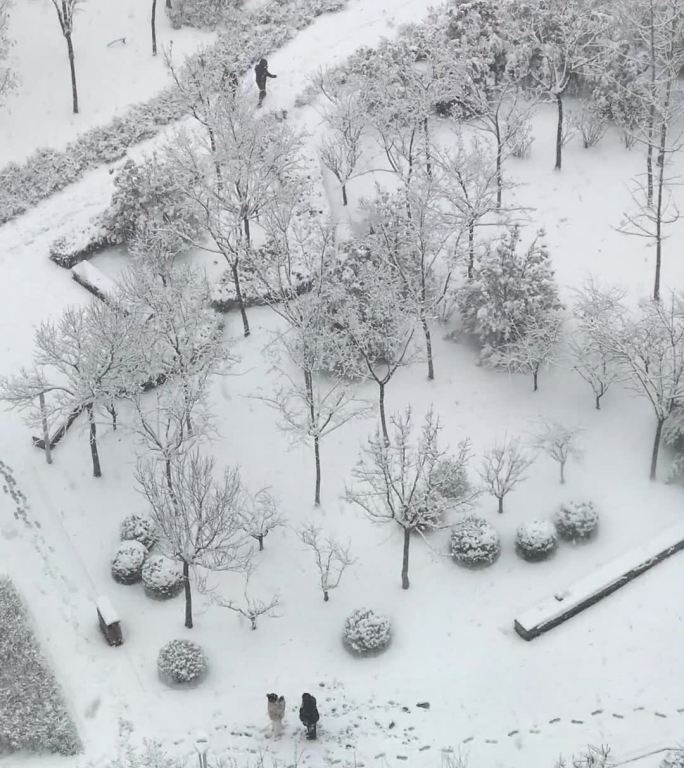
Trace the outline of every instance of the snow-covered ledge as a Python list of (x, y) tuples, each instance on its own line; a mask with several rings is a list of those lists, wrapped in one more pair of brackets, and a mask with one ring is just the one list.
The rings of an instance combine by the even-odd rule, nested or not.
[(97, 297), (104, 301), (116, 294), (117, 287), (115, 282), (99, 269), (87, 261), (82, 261), (72, 267), (71, 270), (73, 279), (80, 284)]
[(663, 560), (680, 550), (684, 549), (684, 521), (665, 530), (644, 544), (613, 560), (572, 584), (519, 615), (514, 622), (514, 627), (517, 633), (526, 640), (530, 640), (565, 621), (619, 588)]

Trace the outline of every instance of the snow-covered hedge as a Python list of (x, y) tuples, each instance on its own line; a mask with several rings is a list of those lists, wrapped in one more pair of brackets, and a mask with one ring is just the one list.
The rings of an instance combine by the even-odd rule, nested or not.
[[(23, 164), (11, 163), (0, 169), (0, 224), (7, 222), (82, 177), (85, 172), (100, 165), (117, 161), (125, 156), (129, 148), (156, 135), (163, 126), (184, 116), (188, 111), (186, 102), (173, 85), (146, 102), (131, 106), (122, 117), (115, 118), (107, 125), (91, 129), (82, 134), (62, 151), (44, 148), (35, 151)], [(262, 4), (253, 11), (238, 14), (227, 33), (219, 33), (217, 42), (201, 52), (210, 70), (223, 71), (224, 62), (239, 72), (245, 72), (260, 58), (291, 40), (298, 31), (307, 27), (321, 13), (337, 10), (345, 5), (347, 0), (276, 0)]]
[(65, 706), (60, 689), (36, 641), (28, 614), (20, 596), (11, 582), (5, 578), (0, 578), (0, 662), (2, 670), (0, 674), (0, 755), (20, 751), (73, 755), (81, 751), (81, 744), (74, 724)]
[(462, 463), (457, 462), (452, 459), (447, 458), (438, 462), (433, 473), (433, 482), (440, 493), (447, 499), (460, 499), (467, 495), (470, 488), (465, 468)]
[(169, 684), (181, 684), (199, 681), (205, 674), (207, 667), (206, 657), (201, 647), (192, 641), (177, 639), (169, 642), (161, 648), (158, 656), (157, 665), (159, 676), (162, 681)]
[(55, 240), (49, 248), (49, 258), (58, 265), (68, 269), (111, 244), (108, 234), (101, 217), (97, 216), (87, 223), (76, 228)]
[(523, 559), (531, 562), (544, 560), (554, 553), (558, 545), (558, 538), (555, 527), (549, 520), (534, 519), (518, 527), (516, 534), (516, 550)]
[(148, 550), (155, 544), (158, 538), (155, 522), (150, 518), (137, 513), (132, 513), (125, 517), (120, 526), (120, 537), (122, 541), (134, 540), (144, 545)]
[(343, 640), (346, 648), (351, 652), (357, 655), (372, 655), (380, 652), (387, 648), (391, 640), (391, 623), (389, 617), (377, 614), (369, 608), (359, 608), (347, 617), (344, 628)]
[(453, 527), (450, 540), (450, 553), (455, 562), (461, 565), (472, 568), (484, 567), (493, 564), (499, 557), (501, 550), (500, 538), (495, 528), (485, 519), (475, 515), (468, 515)]
[[(224, 313), (234, 310), (238, 305), (233, 278), (231, 271), (225, 271), (212, 291), (211, 305), (215, 310)], [(253, 306), (269, 304), (275, 298), (270, 296), (259, 281), (251, 279), (247, 271), (240, 285), (243, 299), (246, 306)], [(305, 293), (311, 290), (312, 280), (310, 274), (302, 269), (292, 268), (292, 283), (295, 291), (299, 293)]]
[(147, 555), (147, 549), (143, 544), (138, 541), (125, 541), (118, 547), (112, 560), (111, 569), (112, 576), (117, 583), (126, 584), (133, 584), (141, 581), (143, 564)]
[(147, 558), (142, 569), (142, 579), (145, 591), (148, 596), (158, 599), (168, 599), (177, 595), (182, 591), (184, 584), (182, 565), (177, 561), (161, 555), (152, 555)]
[(575, 541), (589, 539), (596, 533), (599, 523), (599, 514), (591, 501), (569, 501), (561, 504), (560, 508), (555, 516), (555, 523), (559, 536), (565, 541)]
[(242, 0), (174, 0), (171, 8), (167, 6), (166, 10), (173, 28), (178, 29), (184, 26), (188, 26), (203, 29), (213, 30), (225, 20), (229, 11), (242, 5)]
[(660, 763), (659, 768), (684, 768), (684, 748), (676, 749), (667, 752), (665, 756)]

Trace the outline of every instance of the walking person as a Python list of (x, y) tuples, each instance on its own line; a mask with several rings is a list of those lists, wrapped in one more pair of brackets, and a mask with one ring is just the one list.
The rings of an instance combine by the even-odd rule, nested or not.
[(316, 729), (319, 718), (319, 713), (317, 709), (317, 705), (316, 698), (308, 693), (302, 694), (302, 704), (299, 711), (300, 720), (306, 729), (306, 739), (313, 740), (317, 739)]
[(278, 76), (269, 72), (267, 59), (262, 58), (254, 68), (256, 79), (256, 83), (259, 90), (259, 97), (258, 106), (260, 107), (266, 95), (266, 84), (267, 78), (275, 78)]

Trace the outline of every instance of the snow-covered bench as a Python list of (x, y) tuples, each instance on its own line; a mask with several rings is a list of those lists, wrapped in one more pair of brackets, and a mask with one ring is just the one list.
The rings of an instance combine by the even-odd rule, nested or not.
[(103, 301), (107, 301), (109, 297), (116, 293), (117, 287), (115, 282), (99, 269), (87, 261), (82, 261), (72, 267), (71, 270), (73, 279)]
[(96, 600), (96, 604), (99, 626), (109, 645), (121, 645), (123, 641), (120, 625), (120, 619), (109, 598), (100, 595)]
[(677, 551), (684, 549), (684, 521), (665, 530), (644, 544), (604, 565), (573, 583), (566, 589), (559, 591), (518, 616), (513, 623), (517, 633), (526, 640), (530, 640), (565, 621), (619, 588)]

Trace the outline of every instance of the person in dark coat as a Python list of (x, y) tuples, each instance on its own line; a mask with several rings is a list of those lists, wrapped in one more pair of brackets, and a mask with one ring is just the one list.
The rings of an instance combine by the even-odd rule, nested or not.
[(308, 740), (316, 740), (316, 727), (319, 720), (319, 713), (317, 709), (317, 705), (316, 698), (308, 693), (302, 694), (302, 704), (299, 711), (299, 716), (300, 720), (306, 729), (306, 736)]
[(260, 107), (266, 95), (266, 84), (267, 78), (274, 78), (278, 77), (268, 71), (268, 61), (263, 57), (255, 67), (256, 83), (259, 90), (259, 100), (258, 105)]

